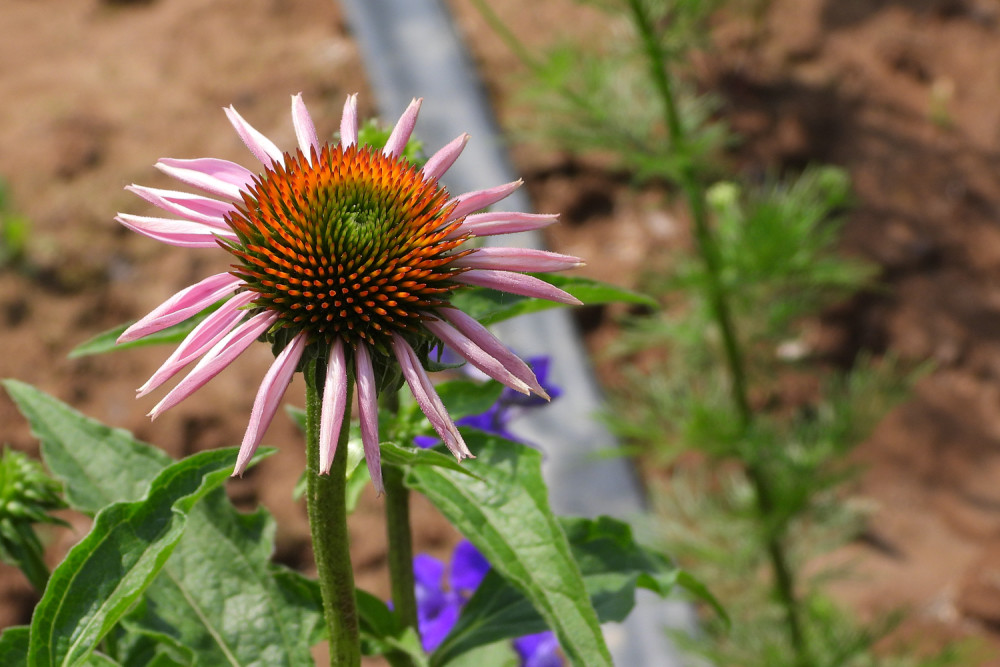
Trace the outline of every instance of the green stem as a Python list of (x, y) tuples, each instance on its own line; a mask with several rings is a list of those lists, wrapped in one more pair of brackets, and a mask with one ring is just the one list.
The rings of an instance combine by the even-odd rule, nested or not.
[[(386, 524), (388, 543), (388, 563), (390, 575), (391, 594), (396, 617), (401, 628), (411, 627), (419, 635), (410, 515), (410, 493), (403, 483), (404, 469), (390, 465), (383, 465), (383, 480), (385, 491)], [(399, 412), (399, 392), (388, 391), (379, 396), (382, 408), (396, 417)], [(413, 662), (409, 655), (400, 650), (386, 655), (392, 667), (413, 667)]]
[[(411, 627), (418, 632), (418, 623), (413, 564), (413, 554), (410, 518), (410, 491), (403, 485), (403, 471), (400, 467), (385, 465), (383, 469), (388, 543), (388, 558), (393, 606), (401, 628)], [(412, 664), (408, 659), (404, 661), (393, 661), (394, 665)]]
[(353, 571), (350, 559), (346, 499), (346, 475), (351, 398), (353, 391), (353, 377), (348, 373), (347, 400), (336, 452), (328, 475), (319, 475), (319, 432), (324, 379), (324, 364), (312, 360), (304, 371), (306, 383), (307, 484), (307, 505), (318, 577), (329, 635), (331, 667), (358, 667), (361, 659), (358, 622)]
[[(674, 151), (680, 156), (679, 181), (691, 211), (698, 250), (706, 269), (707, 279), (706, 289), (710, 307), (721, 333), (726, 363), (730, 377), (731, 398), (738, 414), (741, 432), (748, 435), (754, 419), (748, 397), (745, 361), (735, 331), (727, 292), (721, 278), (722, 260), (708, 220), (706, 203), (695, 165), (692, 161), (684, 130), (678, 112), (667, 67), (667, 57), (657, 37), (655, 28), (641, 0), (629, 0), (630, 8), (650, 65), (650, 71), (662, 102), (665, 121)], [(799, 602), (795, 594), (794, 575), (787, 558), (780, 530), (773, 529), (769, 525), (764, 538), (774, 580), (775, 593), (785, 612), (789, 641), (800, 665), (811, 665), (803, 632)], [(745, 462), (748, 477), (755, 491), (759, 513), (769, 524), (776, 507), (766, 469), (753, 459)]]

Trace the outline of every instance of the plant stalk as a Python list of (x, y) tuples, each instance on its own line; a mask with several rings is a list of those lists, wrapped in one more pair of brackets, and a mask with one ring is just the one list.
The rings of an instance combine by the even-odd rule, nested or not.
[[(410, 493), (403, 483), (403, 470), (396, 466), (385, 465), (383, 469), (383, 480), (385, 488), (385, 501), (388, 543), (388, 562), (394, 611), (401, 628), (411, 627), (419, 633), (413, 562), (413, 554), (410, 515)], [(407, 659), (404, 664), (413, 664)], [(394, 665), (401, 664), (393, 660)]]
[(347, 399), (344, 416), (331, 469), (328, 475), (319, 475), (319, 431), (325, 371), (325, 364), (315, 360), (308, 363), (304, 373), (306, 382), (307, 488), (307, 505), (318, 577), (323, 603), (324, 614), (328, 629), (331, 667), (359, 667), (361, 659), (358, 618), (353, 571), (350, 558), (346, 498), (346, 473), (350, 424), (351, 397), (353, 393), (353, 375), (348, 374)]
[[(634, 22), (639, 31), (652, 76), (663, 105), (664, 118), (674, 151), (680, 155), (679, 182), (691, 212), (698, 251), (706, 270), (709, 304), (720, 331), (730, 380), (731, 398), (738, 414), (741, 434), (749, 433), (754, 417), (748, 398), (745, 360), (735, 330), (727, 292), (721, 278), (722, 261), (708, 219), (704, 190), (699, 181), (695, 164), (691, 161), (685, 133), (679, 116), (667, 67), (667, 57), (657, 37), (655, 28), (641, 0), (628, 0)], [(811, 664), (802, 627), (800, 604), (795, 593), (794, 575), (788, 561), (780, 531), (768, 529), (765, 539), (767, 552), (773, 576), (775, 593), (785, 612), (789, 641), (798, 664), (804, 667)], [(763, 518), (772, 516), (776, 508), (766, 470), (755, 461), (745, 461), (747, 475), (754, 489), (758, 510)]]

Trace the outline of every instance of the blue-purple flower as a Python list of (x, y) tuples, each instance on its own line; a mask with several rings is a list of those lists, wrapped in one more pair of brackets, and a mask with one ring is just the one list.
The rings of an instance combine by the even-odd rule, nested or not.
[[(462, 608), (478, 587), (490, 569), (490, 564), (470, 542), (464, 540), (455, 547), (446, 578), (444, 563), (426, 554), (417, 555), (414, 559), (414, 568), (419, 629), (423, 648), (428, 653), (432, 652), (440, 645), (456, 623)], [(521, 659), (521, 667), (559, 667), (563, 665), (558, 643), (553, 633), (547, 631), (515, 639), (513, 644)]]
[[(538, 396), (527, 396), (505, 387), (499, 398), (489, 409), (482, 413), (463, 417), (455, 422), (457, 426), (468, 426), (517, 442), (522, 441), (508, 429), (508, 425), (527, 410), (548, 405), (548, 401)], [(534, 356), (525, 359), (540, 384), (551, 400), (558, 398), (563, 391), (549, 380), (548, 376), (551, 359), (547, 356)], [(413, 440), (418, 446), (426, 448), (433, 446), (441, 441), (433, 436), (418, 436)]]

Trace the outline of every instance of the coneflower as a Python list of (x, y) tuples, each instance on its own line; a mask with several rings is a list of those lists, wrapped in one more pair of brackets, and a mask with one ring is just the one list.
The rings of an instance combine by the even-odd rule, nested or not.
[(166, 218), (119, 214), (116, 219), (128, 228), (168, 244), (196, 248), (222, 248), (235, 258), (230, 272), (210, 276), (174, 295), (124, 332), (118, 342), (134, 340), (171, 326), (222, 300), (222, 305), (199, 324), (137, 393), (142, 397), (200, 357), (195, 366), (149, 413), (153, 418), (192, 395), (259, 338), (270, 342), (277, 354), (258, 391), (234, 474), (241, 474), (256, 450), (295, 371), (308, 359), (323, 359), (326, 369), (320, 420), (320, 473), (329, 472), (345, 412), (349, 373), (356, 382), (363, 445), (372, 480), (382, 492), (376, 395), (401, 375), (437, 433), (457, 458), (472, 456), (434, 389), (420, 358), (439, 339), (480, 370), (516, 391), (547, 396), (529, 367), (478, 322), (449, 304), (453, 292), (469, 284), (576, 305), (575, 297), (526, 273), (555, 271), (579, 266), (579, 258), (533, 249), (468, 247), (469, 238), (526, 231), (554, 223), (557, 216), (498, 212), (476, 213), (506, 197), (520, 186), (520, 181), (452, 197), (439, 181), (461, 153), (469, 137), (463, 134), (439, 150), (420, 169), (402, 156), (418, 115), (421, 100), (411, 102), (381, 150), (359, 145), (356, 95), (346, 98), (338, 143), (320, 142), (301, 95), (292, 96), (292, 118), (299, 148), (284, 153), (231, 108), (224, 110), (239, 136), (264, 167), (257, 173), (221, 158), (162, 159), (155, 165), (165, 173), (212, 196), (132, 185), (126, 188), (178, 218)]

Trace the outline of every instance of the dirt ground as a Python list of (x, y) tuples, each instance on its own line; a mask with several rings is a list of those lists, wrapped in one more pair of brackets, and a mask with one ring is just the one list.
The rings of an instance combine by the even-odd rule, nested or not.
[[(861, 349), (935, 361), (936, 370), (920, 382), (912, 398), (888, 416), (858, 454), (867, 467), (861, 491), (876, 504), (867, 540), (849, 547), (859, 575), (836, 592), (861, 615), (907, 604), (913, 611), (908, 630), (932, 637), (975, 635), (1000, 648), (1000, 210), (1000, 5), (993, 0), (773, 0), (761, 26), (721, 16), (715, 34), (716, 50), (697, 64), (701, 85), (722, 95), (726, 119), (747, 139), (732, 157), (749, 174), (822, 162), (844, 166), (852, 177), (858, 203), (845, 228), (844, 250), (880, 264), (885, 289), (857, 299), (817, 323), (817, 353), (848, 358)], [(139, 199), (121, 189), (131, 182), (170, 188), (170, 181), (151, 168), (157, 158), (214, 156), (251, 163), (220, 109), (231, 104), (281, 146), (294, 145), (288, 94), (303, 92), (321, 132), (336, 129), (345, 93), (360, 91), (363, 114), (374, 112), (357, 51), (335, 2), (328, 0), (148, 0), (7, 0), (0, 5), (0, 175), (32, 227), (25, 266), (0, 268), (0, 316), (4, 341), (0, 375), (33, 383), (86, 413), (179, 455), (240, 442), (256, 387), (270, 360), (260, 347), (153, 424), (144, 416), (156, 399), (133, 400), (133, 393), (169, 353), (164, 348), (68, 361), (68, 350), (101, 330), (142, 315), (173, 292), (227, 265), (220, 253), (169, 248), (120, 228), (112, 219), (116, 212), (148, 213)], [(650, 196), (602, 172), (522, 144), (512, 151), (539, 209), (565, 214), (550, 240), (557, 249), (586, 257), (594, 277), (632, 285), (647, 260), (672, 242), (663, 214), (650, 207)], [(307, 570), (311, 566), (304, 508), (288, 500), (305, 463), (300, 447), (290, 445), (230, 488), (240, 503), (264, 502), (278, 518), (278, 560)], [(564, 21), (572, 2), (508, 0), (496, 8), (533, 45), (542, 45), (566, 30), (601, 30), (599, 15), (585, 10)], [(513, 86), (514, 59), (464, 0), (452, 0), (460, 31), (470, 42), (503, 119)], [(384, 543), (379, 504), (369, 497), (351, 525), (358, 584), (385, 596)], [(0, 627), (28, 621), (34, 596), (19, 573), (0, 564)], [(418, 549), (442, 554), (457, 537), (426, 505), (418, 504)], [(33, 453), (37, 447), (10, 400), (0, 397), (0, 440)], [(265, 440), (270, 443), (301, 443), (293, 425), (279, 417)], [(52, 562), (87, 529), (78, 521), (75, 532), (55, 532)], [(610, 328), (599, 321), (590, 340), (606, 340)]]

